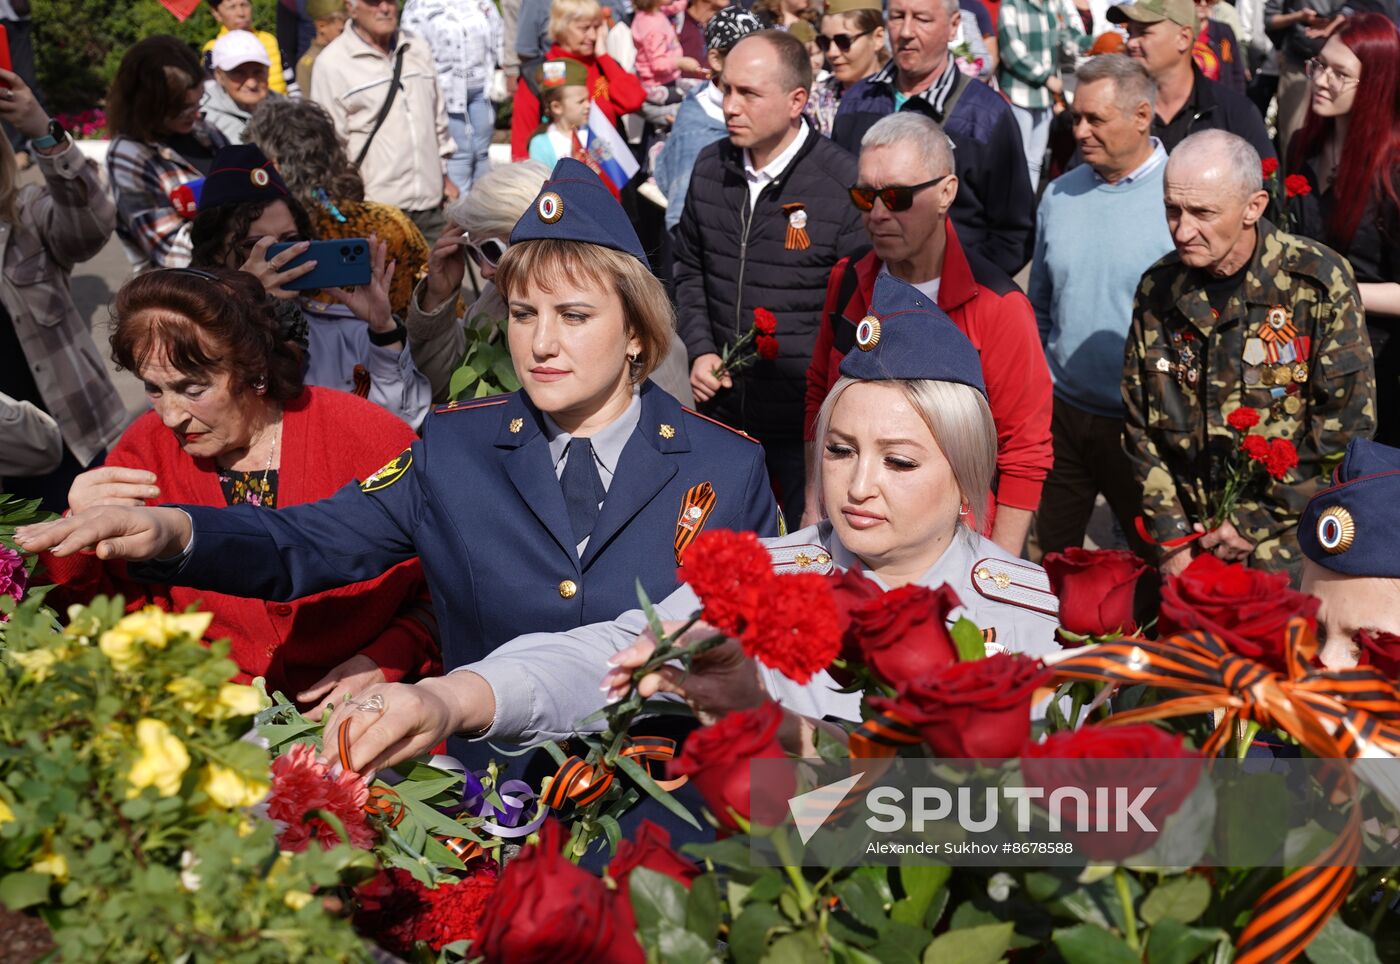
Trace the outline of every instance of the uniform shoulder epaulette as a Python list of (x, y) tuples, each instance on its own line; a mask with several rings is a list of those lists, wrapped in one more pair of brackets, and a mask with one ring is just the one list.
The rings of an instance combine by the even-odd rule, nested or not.
[(1058, 600), (1051, 590), (1048, 576), (1044, 570), (1028, 562), (1019, 562), (990, 557), (986, 557), (974, 563), (971, 570), (970, 581), (979, 594), (985, 598), (1052, 616), (1058, 616)]
[(682, 406), (683, 411), (690, 415), (703, 420), (726, 430), (754, 444), (758, 444), (758, 440), (738, 429), (717, 420), (704, 415), (692, 409)]
[(442, 414), (486, 408), (506, 403), (509, 399), (509, 395), (497, 397), (491, 397), (464, 402), (452, 401), (435, 409), (434, 414)]
[(799, 545), (777, 546), (768, 547), (775, 574), (813, 573), (825, 575), (833, 570), (834, 564), (831, 554), (825, 547), (819, 544), (803, 544)]

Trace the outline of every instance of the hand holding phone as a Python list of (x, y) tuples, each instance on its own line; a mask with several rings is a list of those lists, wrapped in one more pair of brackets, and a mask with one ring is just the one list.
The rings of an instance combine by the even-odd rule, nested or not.
[(350, 238), (296, 243), (307, 246), (289, 259), (283, 256), (295, 245), (288, 243), (274, 243), (265, 249), (267, 260), (276, 262), (280, 272), (288, 272), (314, 262), (311, 268), (282, 282), (281, 287), (294, 291), (365, 285), (371, 282), (373, 254), (369, 240), (364, 238)]

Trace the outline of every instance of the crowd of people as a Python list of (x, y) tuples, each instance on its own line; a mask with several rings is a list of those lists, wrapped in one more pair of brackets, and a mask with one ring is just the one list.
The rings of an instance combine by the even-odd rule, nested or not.
[[(1052, 647), (1056, 603), (1038, 555), (1085, 545), (1097, 504), (1108, 508), (1094, 539), (1124, 545), (1171, 576), (1202, 554), (1303, 578), (1351, 545), (1299, 527), (1353, 440), (1400, 438), (1400, 36), (1391, 0), (1134, 0), (755, 0), (406, 0), (309, 0), (292, 4), (304, 30), (263, 31), (245, 0), (209, 0), (222, 29), (202, 50), (156, 35), (126, 50), (105, 102), (113, 136), (102, 164), (87, 160), (17, 72), (0, 71), (0, 116), (19, 136), (0, 150), (0, 468), (4, 491), (36, 496), (68, 517), (26, 533), (65, 595), (110, 590), (177, 609), (202, 598), (242, 669), (314, 707), (377, 691), (391, 709), (376, 722), (356, 716), (357, 761), (380, 766), (455, 733), (523, 743), (560, 735), (602, 701), (578, 684), (643, 631), (635, 590), (666, 600), (687, 545), (706, 527), (755, 531), (784, 570), (860, 568), (885, 587), (950, 585), (991, 642), (1030, 653)], [(144, 385), (151, 410), (128, 426), (102, 353), (76, 310), (68, 277), (116, 233), (135, 273), (112, 305), (111, 358)], [(478, 338), (501, 338), (521, 390), (454, 400), (453, 379)], [(306, 250), (319, 239), (364, 244), (369, 283), (305, 291)], [(799, 719), (839, 718), (851, 708), (816, 681), (797, 690), (759, 679)], [(707, 713), (754, 698), (749, 688), (704, 687)], [(1400, 633), (1400, 608), (1377, 603), (1373, 627)], [(1240, 447), (1244, 430), (1264, 439), (1255, 471)], [(39, 170), (21, 187), (18, 154)], [(685, 590), (662, 611), (684, 616)]]

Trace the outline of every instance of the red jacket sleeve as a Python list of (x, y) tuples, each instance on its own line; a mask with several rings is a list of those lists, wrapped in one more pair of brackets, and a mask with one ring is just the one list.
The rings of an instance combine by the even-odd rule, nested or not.
[(522, 78), (517, 83), (514, 94), (511, 127), (511, 149), (513, 162), (529, 159), (529, 141), (539, 126), (541, 114), (541, 105), (539, 99)]
[(826, 297), (811, 361), (806, 376), (805, 410), (804, 417), (804, 440), (813, 441), (817, 417), (821, 406), (832, 386), (838, 378), (840, 358), (835, 353), (832, 317), (840, 314), (841, 306), (836, 305), (842, 278), (846, 270), (854, 270), (850, 258), (840, 260), (829, 276)]
[[(998, 434), (996, 503), (1032, 511), (1038, 508), (1042, 486), (1053, 464), (1051, 436), (1052, 384), (1030, 301), (1018, 291), (996, 298), (995, 318), (981, 317), (977, 341), (984, 368), (989, 404)], [(994, 298), (990, 291), (983, 289), (981, 300)]]
[(607, 54), (596, 57), (596, 65), (608, 82), (608, 98), (616, 115), (613, 119), (639, 110), (645, 101), (646, 93), (639, 79), (633, 74), (625, 70)]

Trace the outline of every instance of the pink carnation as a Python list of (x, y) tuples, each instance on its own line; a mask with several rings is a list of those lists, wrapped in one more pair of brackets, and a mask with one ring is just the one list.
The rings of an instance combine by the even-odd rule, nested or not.
[(369, 827), (364, 806), (368, 798), (368, 789), (354, 772), (343, 772), (336, 776), (331, 775), (329, 766), (317, 761), (315, 749), (307, 744), (298, 744), (272, 762), (272, 786), (268, 804), (268, 816), (286, 825), (279, 837), (279, 847), (300, 853), (306, 849), (314, 837), (325, 850), (335, 846), (341, 839), (336, 829), (313, 812), (323, 810), (339, 819), (353, 847), (370, 850), (376, 839), (375, 832)]

